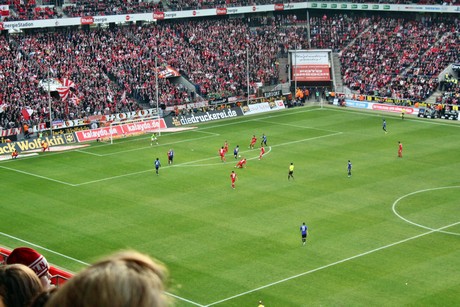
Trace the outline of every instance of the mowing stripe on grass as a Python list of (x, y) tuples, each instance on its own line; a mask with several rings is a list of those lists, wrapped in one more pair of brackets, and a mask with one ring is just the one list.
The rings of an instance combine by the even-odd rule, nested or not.
[[(254, 292), (282, 283), (331, 267), (336, 265), (368, 255), (378, 251), (404, 243), (433, 233), (440, 232), (445, 229), (460, 224), (460, 221), (455, 223), (435, 229), (429, 231), (421, 234), (386, 245), (366, 252), (331, 263), (284, 279), (247, 291), (232, 296), (206, 305), (203, 305), (195, 302), (167, 292), (165, 292), (166, 294), (182, 301), (187, 302), (196, 306), (207, 307), (219, 304)], [(38, 245), (18, 238), (7, 234), (0, 231), (0, 235), (19, 241), (60, 256), (67, 259), (74, 261), (87, 266), (90, 264), (43, 247)]]
[(257, 121), (270, 124), (273, 125), (279, 125), (292, 127), (296, 128), (309, 129), (313, 130), (324, 131), (333, 133), (337, 133), (338, 131), (329, 130), (320, 128), (317, 128), (309, 126), (302, 126), (290, 124), (281, 123), (269, 121), (262, 119), (258, 120)]
[(434, 233), (439, 232), (444, 229), (458, 225), (460, 221), (455, 223), (435, 229), (429, 231), (412, 237), (395, 242), (363, 253), (334, 262), (302, 273), (268, 284), (248, 291), (243, 292), (221, 300), (211, 303), (206, 305), (206, 307), (215, 305), (249, 294), (279, 284), (319, 271), (342, 263), (362, 257), (373, 253), (382, 250), (422, 237)]

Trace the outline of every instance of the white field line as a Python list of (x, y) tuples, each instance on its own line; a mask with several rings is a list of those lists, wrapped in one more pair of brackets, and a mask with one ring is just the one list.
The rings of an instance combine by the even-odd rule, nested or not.
[[(373, 111), (368, 110), (350, 109), (345, 109), (330, 107), (325, 108), (331, 111), (339, 112), (352, 113), (374, 117), (378, 117), (383, 118), (381, 117), (394, 118), (399, 118), (400, 114), (398, 113), (369, 113)], [(454, 127), (460, 128), (460, 124), (455, 121), (448, 121), (444, 119), (423, 119), (418, 117), (414, 118), (408, 117), (406, 114), (404, 121), (409, 121), (416, 122), (422, 124), (428, 124), (445, 126)], [(446, 122), (440, 122), (444, 120)]]
[[(43, 250), (61, 257), (78, 263), (86, 266), (90, 266), (91, 264), (63, 254), (28, 241), (10, 235), (0, 231), (0, 235), (6, 237), (10, 238), (17, 241), (24, 243), (30, 246), (32, 246), (40, 250)], [(182, 301), (187, 302), (196, 306), (204, 307), (200, 304), (187, 299), (165, 291), (166, 295), (170, 296)]]
[[(393, 203), (392, 208), (393, 213), (399, 218), (408, 223), (413, 225), (427, 230), (431, 230), (436, 231), (435, 229), (416, 223), (402, 216), (397, 212), (396, 208), (399, 202), (406, 197), (420, 193), (439, 190), (454, 188), (460, 188), (460, 186), (445, 186), (447, 187), (443, 187), (424, 189), (409, 193), (400, 197)], [(445, 231), (441, 230), (436, 230), (442, 233), (453, 235), (460, 236), (460, 233), (454, 232)]]
[(66, 259), (79, 263), (84, 265), (89, 266), (89, 264), (80, 260), (60, 253), (49, 249), (39, 245), (33, 243), (5, 233), (4, 232), (0, 232), (0, 235), (7, 237), (26, 244), (30, 246), (32, 246), (41, 250), (44, 250), (48, 252), (59, 256)]
[[(208, 136), (193, 138), (179, 141), (167, 143), (163, 143), (156, 145), (156, 147), (161, 146), (167, 146), (176, 144), (180, 143), (189, 142), (197, 140), (216, 136), (220, 136), (220, 134), (205, 131), (193, 130), (187, 130), (185, 131), (175, 132), (175, 134), (179, 133), (190, 132), (194, 132), (199, 133), (208, 134)], [(153, 147), (151, 146), (144, 146), (133, 149), (120, 151), (114, 151), (110, 153), (104, 154), (97, 154), (89, 151), (91, 148), (88, 149), (88, 151), (82, 150), (77, 150), (79, 152), (100, 157), (115, 155), (122, 153), (132, 152), (135, 151), (144, 150)], [(130, 140), (123, 142), (138, 142), (141, 140), (145, 140), (150, 139), (150, 136), (147, 137)], [(102, 146), (115, 146), (119, 144), (106, 144)], [(163, 139), (164, 135), (158, 139)]]
[(137, 175), (153, 171), (153, 169), (147, 169), (149, 170), (137, 171), (139, 172), (128, 173), (120, 175), (109, 177), (99, 179), (85, 182), (76, 184), (74, 184), (72, 185), (76, 187), (81, 186), (96, 183), (111, 180), (126, 177), (130, 176)]
[(11, 171), (16, 172), (30, 176), (35, 177), (46, 180), (58, 183), (65, 185), (71, 186), (75, 186), (77, 185), (66, 182), (58, 180), (43, 176), (20, 170), (15, 169), (0, 165), (0, 169), (1, 168)]
[[(200, 130), (209, 129), (228, 126), (233, 125), (238, 125), (242, 123), (258, 121), (266, 119), (281, 117), (286, 116), (292, 116), (293, 113), (297, 114), (300, 113), (305, 113), (315, 111), (321, 111), (324, 109), (318, 109), (312, 108), (310, 109), (298, 110), (295, 112), (285, 112), (291, 109), (280, 110), (277, 115), (269, 115), (262, 117), (255, 118), (244, 120), (238, 120), (230, 122), (215, 124), (209, 124), (209, 126), (201, 127), (200, 126)], [(255, 114), (253, 115), (246, 116), (249, 117), (255, 116), (261, 114)], [(310, 107), (305, 107), (308, 108)]]
[(437, 229), (436, 229), (408, 238), (399, 241), (365, 252), (322, 266), (299, 274), (288, 277), (278, 281), (274, 282), (268, 284), (248, 291), (243, 292), (221, 300), (205, 305), (207, 306), (211, 306), (219, 304), (251, 293), (279, 284), (313, 273), (348, 261), (356, 259), (373, 253), (379, 251), (419, 238), (433, 233), (439, 232), (444, 229), (458, 225), (460, 221)]
[[(175, 165), (171, 165), (174, 167), (201, 167), (205, 166), (224, 165), (228, 163), (226, 162), (222, 163), (222, 161), (204, 164), (194, 164), (197, 162), (212, 160), (213, 160), (217, 159), (215, 155), (214, 157), (210, 157), (198, 160), (190, 161)], [(245, 159), (247, 160), (253, 160), (258, 159), (258, 153), (257, 156), (250, 158)], [(265, 152), (264, 156), (271, 152), (271, 146), (267, 146), (269, 148), (267, 152)], [(232, 162), (237, 162), (240, 160), (232, 160)], [(249, 151), (242, 151), (239, 153), (244, 153)]]
[[(458, 225), (460, 222), (456, 222), (446, 226), (431, 230), (427, 232), (405, 239), (359, 254), (323, 266), (298, 274), (291, 276), (275, 282), (270, 283), (248, 291), (243, 292), (209, 304), (203, 305), (181, 297), (167, 292), (165, 292), (166, 294), (188, 303), (198, 306), (205, 307), (216, 305), (260, 290), (294, 279), (346, 262), (355, 259), (371, 254), (375, 252), (407, 242), (433, 233), (440, 232), (445, 229)], [(0, 231), (0, 235), (10, 238), (48, 252), (78, 263), (89, 266), (90, 264), (77, 259), (52, 250), (19, 238), (10, 235)]]

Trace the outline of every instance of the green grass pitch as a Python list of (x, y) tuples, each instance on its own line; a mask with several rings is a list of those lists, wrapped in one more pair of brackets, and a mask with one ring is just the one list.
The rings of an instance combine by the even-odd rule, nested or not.
[[(457, 122), (421, 119), (408, 116), (403, 121), (399, 116), (331, 107), (305, 107), (203, 124), (191, 131), (161, 134), (158, 145), (150, 146), (150, 135), (115, 140), (114, 145), (95, 143), (84, 149), (58, 153), (48, 152), (35, 157), (0, 162), (1, 191), (0, 218), (0, 244), (11, 248), (33, 244), (53, 264), (75, 272), (101, 257), (121, 249), (135, 249), (153, 256), (166, 264), (170, 272), (168, 293), (175, 297), (175, 306), (256, 306), (260, 299), (268, 306), (454, 306), (460, 303), (460, 141), (460, 127)], [(237, 169), (236, 190), (231, 189), (230, 174), (236, 162), (232, 153), (237, 143), (248, 160), (246, 169)], [(259, 149), (250, 150), (248, 146), (253, 133), (260, 139), (263, 132), (268, 136), (267, 154), (258, 161)], [(226, 140), (231, 144), (226, 164), (219, 161), (218, 150)], [(310, 227), (306, 246), (302, 246), (299, 228), (303, 221)], [(174, 166), (168, 166), (166, 154), (171, 147), (175, 152)], [(294, 180), (287, 181), (288, 166), (292, 161), (295, 165)], [(157, 156), (162, 164), (159, 176), (155, 174), (153, 163)], [(398, 140), (404, 145), (403, 158), (397, 158)], [(347, 160), (353, 163), (352, 178), (347, 178)], [(382, 131), (382, 118), (386, 118), (388, 133)]]

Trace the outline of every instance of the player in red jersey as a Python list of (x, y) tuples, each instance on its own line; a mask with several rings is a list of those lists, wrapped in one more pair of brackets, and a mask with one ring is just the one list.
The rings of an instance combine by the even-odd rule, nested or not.
[(12, 159), (17, 159), (17, 158), (19, 154), (17, 150), (15, 149), (11, 154)]
[(246, 158), (243, 157), (235, 166), (235, 168), (244, 168), (244, 167), (246, 164)]
[(230, 175), (231, 181), (231, 185), (234, 190), (235, 188), (235, 183), (237, 179), (237, 175), (233, 170), (232, 173)]
[(256, 136), (254, 134), (251, 140), (251, 142), (249, 148), (254, 149), (255, 144), (257, 140)]
[(45, 141), (43, 141), (41, 145), (42, 147), (42, 152), (45, 152), (46, 150), (50, 151), (50, 149), (49, 144)]
[(227, 153), (229, 148), (229, 145), (227, 141), (225, 141), (224, 144), (224, 149), (225, 153)]
[(262, 157), (265, 153), (265, 148), (262, 146), (261, 145), (260, 151), (259, 160), (263, 158)]
[(222, 146), (220, 150), (219, 148), (219, 154), (222, 162), (225, 162), (226, 161), (225, 156), (225, 150), (223, 146)]
[(398, 142), (398, 157), (402, 158), (402, 154), (403, 146), (401, 142)]

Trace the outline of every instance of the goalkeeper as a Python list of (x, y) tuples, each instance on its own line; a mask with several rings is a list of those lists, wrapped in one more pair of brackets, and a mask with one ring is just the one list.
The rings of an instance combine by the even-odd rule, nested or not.
[(151, 137), (151, 146), (153, 146), (154, 141), (158, 146), (158, 138), (156, 133), (153, 133)]

